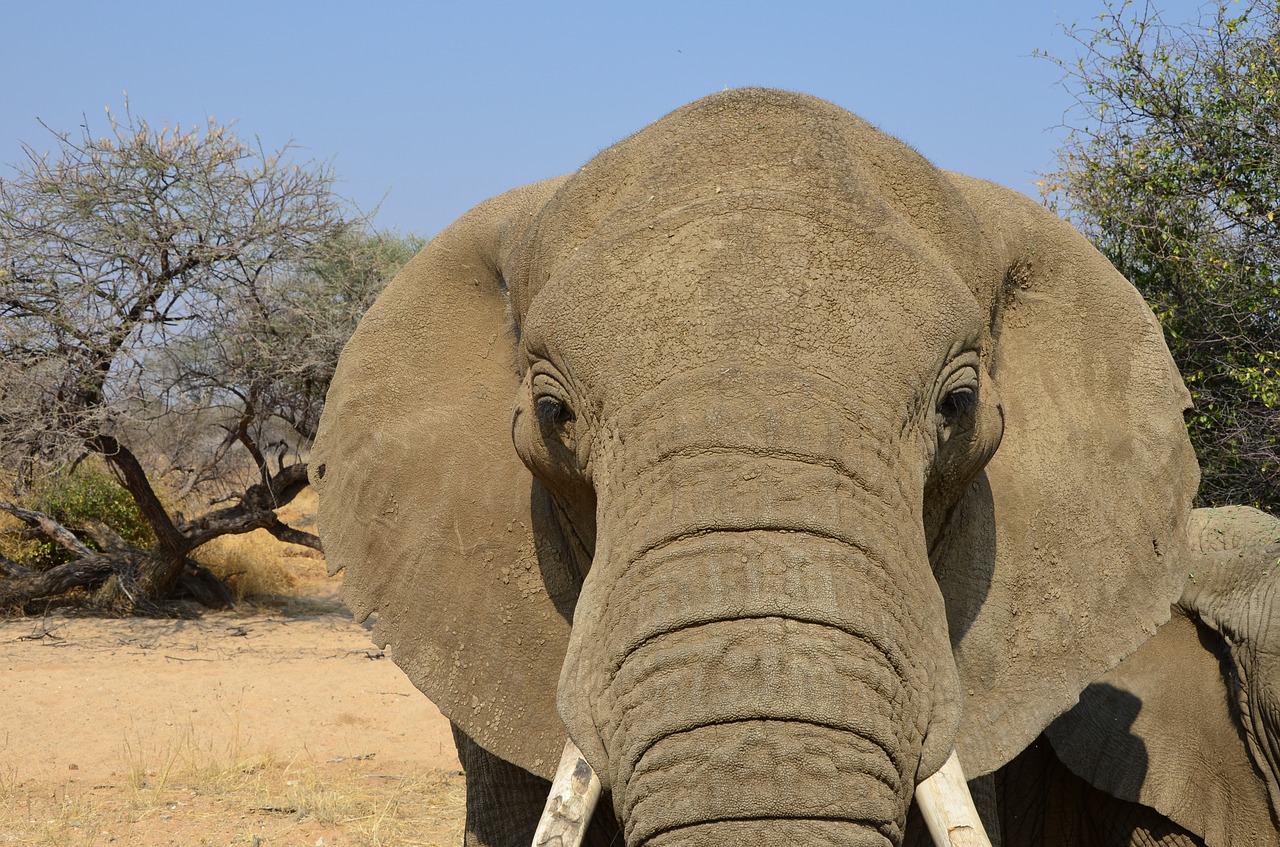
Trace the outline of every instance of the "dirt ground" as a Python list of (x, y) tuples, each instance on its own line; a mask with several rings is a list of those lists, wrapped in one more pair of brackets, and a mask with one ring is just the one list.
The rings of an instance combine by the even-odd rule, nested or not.
[(341, 608), (331, 579), (288, 601), (207, 615), (197, 620), (108, 620), (62, 615), (0, 621), (0, 845), (211, 845), (344, 847), (350, 845), (460, 845), (464, 784), (446, 720), (371, 643), (366, 629)]

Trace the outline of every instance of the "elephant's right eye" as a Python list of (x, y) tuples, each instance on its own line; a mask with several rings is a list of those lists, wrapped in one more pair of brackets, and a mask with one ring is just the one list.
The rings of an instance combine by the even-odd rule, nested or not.
[[(563, 492), (584, 492), (590, 490), (590, 433), (584, 423), (587, 417), (581, 422), (570, 398), (574, 396), (564, 378), (546, 361), (535, 361), (531, 365), (513, 416), (513, 439), (515, 448), (527, 467), (546, 484)], [(585, 407), (576, 407), (589, 416)]]
[(537, 398), (535, 405), (536, 415), (540, 425), (544, 427), (560, 427), (574, 420), (574, 415), (568, 406), (561, 398), (549, 395), (544, 395)]

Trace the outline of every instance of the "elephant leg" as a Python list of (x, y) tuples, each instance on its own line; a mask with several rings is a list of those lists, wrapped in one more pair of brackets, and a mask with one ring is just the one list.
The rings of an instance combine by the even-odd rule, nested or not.
[[(453, 733), (460, 760), (466, 775), (466, 818), (464, 847), (530, 847), (536, 827), (550, 791), (550, 782), (490, 753), (454, 725)], [(602, 796), (584, 843), (590, 847), (608, 847), (622, 842), (618, 825), (613, 815), (611, 800)]]
[(1203, 841), (1146, 806), (1118, 799), (1097, 789), (1073, 773), (1060, 762), (1047, 739), (1042, 735), (1016, 758), (995, 774), (995, 795), (1004, 847), (1169, 847), (1204, 847)]

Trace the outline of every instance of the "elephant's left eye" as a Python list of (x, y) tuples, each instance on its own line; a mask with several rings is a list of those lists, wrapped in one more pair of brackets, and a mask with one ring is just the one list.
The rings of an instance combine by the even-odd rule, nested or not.
[(938, 416), (938, 434), (941, 442), (947, 442), (960, 433), (969, 429), (973, 423), (973, 414), (978, 406), (979, 375), (976, 364), (962, 362), (956, 364), (951, 371), (944, 376), (938, 395), (936, 409)]
[(951, 390), (943, 397), (938, 406), (939, 412), (950, 421), (955, 421), (974, 409), (977, 404), (977, 394), (970, 386), (962, 386)]

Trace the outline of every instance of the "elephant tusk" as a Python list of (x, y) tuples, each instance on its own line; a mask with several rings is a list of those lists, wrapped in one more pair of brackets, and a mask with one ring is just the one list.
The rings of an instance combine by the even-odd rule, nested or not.
[(953, 750), (943, 766), (934, 774), (917, 785), (915, 797), (936, 847), (992, 847), (977, 811), (955, 750)]
[(579, 847), (583, 840), (601, 791), (599, 778), (572, 740), (567, 740), (555, 775), (547, 802), (534, 834), (533, 847)]
[[(601, 791), (599, 779), (576, 745), (570, 740), (565, 744), (546, 805), (534, 834), (533, 847), (580, 847)], [(971, 797), (957, 754), (953, 751), (942, 767), (916, 787), (916, 799), (936, 847), (992, 847)]]

